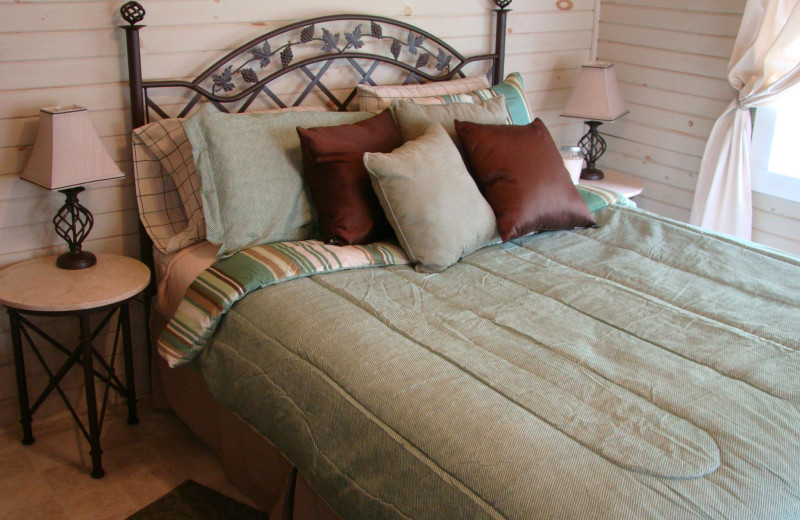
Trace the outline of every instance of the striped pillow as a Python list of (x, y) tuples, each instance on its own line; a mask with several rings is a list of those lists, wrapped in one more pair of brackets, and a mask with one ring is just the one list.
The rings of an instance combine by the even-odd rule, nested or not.
[(464, 93), (444, 95), (426, 98), (425, 100), (414, 100), (420, 104), (478, 103), (500, 96), (504, 97), (508, 114), (507, 123), (518, 125), (529, 125), (533, 120), (529, 106), (525, 97), (523, 79), (519, 73), (515, 72), (508, 75), (502, 83), (488, 88), (484, 88)]
[(490, 90), (504, 96), (506, 101), (506, 105), (512, 124), (519, 125), (523, 125), (530, 124), (534, 119), (529, 105), (525, 96), (524, 85), (521, 74), (517, 72), (513, 72), (506, 77), (503, 83), (490, 87)]
[(359, 111), (371, 112), (376, 114), (381, 112), (390, 106), (393, 100), (402, 99), (412, 99), (422, 104), (441, 104), (443, 101), (436, 101), (444, 96), (460, 94), (488, 87), (488, 80), (483, 76), (469, 77), (445, 81), (433, 82), (417, 85), (382, 85), (377, 86), (365, 85), (358, 85)]

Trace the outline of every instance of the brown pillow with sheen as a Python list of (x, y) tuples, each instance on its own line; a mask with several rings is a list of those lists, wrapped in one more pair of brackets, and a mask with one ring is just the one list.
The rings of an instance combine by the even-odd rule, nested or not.
[(470, 170), (483, 194), (494, 211), (503, 242), (537, 231), (568, 229), (592, 226), (594, 222), (587, 206), (573, 184), (551, 135), (542, 121), (538, 119), (527, 125), (490, 125), (456, 121), (455, 128), (471, 166)]
[(403, 144), (400, 132), (389, 110), (377, 116), (349, 125), (297, 129), (300, 138), (304, 171), (308, 184), (312, 201), (316, 208), (322, 238), (327, 244), (346, 245), (366, 244), (391, 236), (392, 231), (372, 187), (370, 179), (363, 162), (364, 152), (375, 152), (388, 153)]

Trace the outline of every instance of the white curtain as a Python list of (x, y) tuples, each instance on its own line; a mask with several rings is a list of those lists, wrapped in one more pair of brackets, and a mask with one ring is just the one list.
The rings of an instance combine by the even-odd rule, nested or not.
[(729, 82), (739, 93), (715, 123), (704, 151), (691, 214), (691, 223), (750, 240), (752, 229), (752, 202), (750, 168), (751, 120), (749, 109), (766, 104), (777, 94), (800, 82), (800, 0), (748, 0), (729, 65)]

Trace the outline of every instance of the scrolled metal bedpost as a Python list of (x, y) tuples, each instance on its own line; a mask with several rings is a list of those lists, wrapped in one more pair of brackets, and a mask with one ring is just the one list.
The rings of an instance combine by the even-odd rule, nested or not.
[(494, 52), (498, 55), (497, 56), (493, 70), (492, 82), (495, 86), (504, 80), (504, 67), (505, 49), (507, 25), (507, 15), (510, 10), (506, 8), (511, 4), (512, 0), (492, 0), (500, 8), (493, 10), (497, 13), (496, 24), (496, 36)]
[(142, 84), (139, 31), (145, 25), (135, 25), (144, 19), (145, 10), (137, 1), (129, 1), (120, 8), (120, 12), (123, 18), (129, 25), (120, 27), (126, 31), (127, 54), (128, 62), (130, 97), (133, 128), (137, 128), (145, 123), (145, 108)]

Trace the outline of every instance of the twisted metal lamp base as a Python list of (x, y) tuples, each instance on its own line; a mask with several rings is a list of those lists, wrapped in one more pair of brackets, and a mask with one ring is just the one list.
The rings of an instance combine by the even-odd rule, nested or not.
[(58, 190), (66, 196), (66, 202), (58, 211), (53, 220), (57, 234), (68, 243), (70, 250), (58, 257), (56, 264), (59, 268), (74, 270), (87, 268), (96, 264), (96, 257), (90, 252), (81, 250), (82, 243), (93, 227), (93, 217), (90, 211), (79, 203), (77, 195), (86, 188), (80, 187)]
[(603, 123), (599, 121), (586, 121), (585, 123), (589, 126), (589, 130), (581, 139), (578, 144), (582, 149), (586, 162), (586, 167), (582, 169), (580, 178), (587, 180), (600, 180), (604, 178), (603, 171), (595, 167), (596, 161), (602, 156), (606, 149), (606, 142), (598, 132), (598, 127)]

